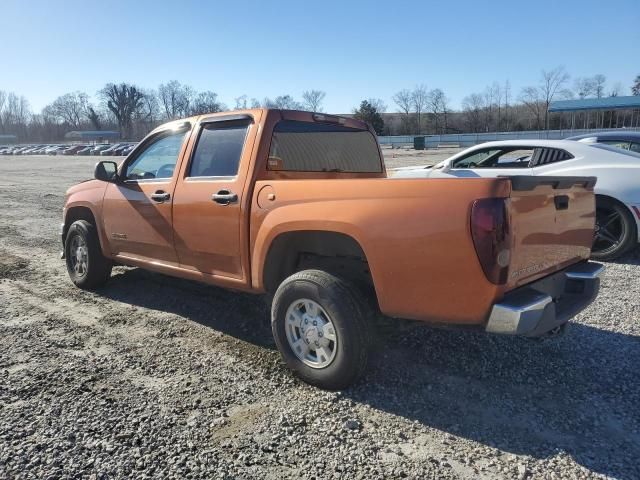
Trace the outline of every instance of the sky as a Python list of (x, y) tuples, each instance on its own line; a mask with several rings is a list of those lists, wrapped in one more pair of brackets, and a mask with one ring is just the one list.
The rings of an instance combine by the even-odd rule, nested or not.
[(243, 1), (49, 0), (0, 0), (0, 89), (26, 96), (35, 112), (63, 94), (79, 90), (94, 96), (105, 83), (126, 81), (148, 89), (174, 79), (200, 90), (212, 90), (231, 108), (235, 97), (262, 98), (288, 94), (299, 100), (304, 90), (315, 89), (326, 91), (324, 110), (333, 113), (349, 113), (366, 97), (382, 98), (392, 112), (396, 110), (391, 97), (399, 90), (422, 84), (443, 89), (455, 109), (466, 95), (483, 90), (492, 83), (509, 81), (514, 99), (522, 87), (537, 84), (542, 70), (562, 66), (575, 78), (601, 73), (607, 76), (609, 86), (621, 81), (627, 95), (633, 79), (640, 74), (640, 9), (637, 0), (442, 1), (438, 2), (397, 0), (382, 2), (353, 0)]

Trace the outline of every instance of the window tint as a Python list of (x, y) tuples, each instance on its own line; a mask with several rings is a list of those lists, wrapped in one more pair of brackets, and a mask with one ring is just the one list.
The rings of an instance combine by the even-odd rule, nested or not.
[(527, 168), (534, 152), (534, 149), (521, 148), (523, 149), (510, 148), (512, 149), (491, 149), (479, 151), (457, 160), (451, 165), (454, 168)]
[(376, 140), (369, 131), (351, 128), (339, 125), (292, 121), (280, 121), (274, 129), (269, 156), (268, 169), (307, 172), (332, 172), (377, 173), (382, 171), (382, 163)]
[(171, 178), (177, 162), (178, 157), (186, 132), (182, 131), (162, 135), (155, 140), (144, 149), (127, 167), (126, 178), (132, 180)]
[(215, 122), (203, 125), (192, 160), (189, 173), (189, 177), (228, 176), (236, 176), (249, 124), (247, 121), (231, 121), (227, 122)]

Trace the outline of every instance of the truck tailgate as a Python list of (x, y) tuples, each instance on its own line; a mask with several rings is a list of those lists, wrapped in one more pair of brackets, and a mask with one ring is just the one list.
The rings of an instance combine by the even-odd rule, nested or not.
[(511, 182), (510, 209), (510, 223), (512, 231), (512, 247), (507, 289), (512, 289), (557, 271), (582, 260), (589, 258), (593, 239), (595, 220), (595, 196), (593, 190), (596, 181), (596, 177), (545, 177), (515, 176), (510, 178)]

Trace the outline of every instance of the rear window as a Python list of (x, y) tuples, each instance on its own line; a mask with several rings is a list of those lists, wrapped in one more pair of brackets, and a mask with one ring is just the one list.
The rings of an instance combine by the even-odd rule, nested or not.
[(293, 121), (280, 121), (274, 129), (269, 156), (268, 170), (312, 172), (378, 173), (382, 171), (382, 164), (376, 140), (369, 131), (351, 128), (340, 125)]

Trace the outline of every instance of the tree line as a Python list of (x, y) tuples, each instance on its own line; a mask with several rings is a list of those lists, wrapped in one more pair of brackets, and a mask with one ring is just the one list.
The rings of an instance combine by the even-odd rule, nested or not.
[[(118, 130), (124, 139), (139, 139), (162, 122), (204, 113), (212, 113), (228, 110), (260, 107), (305, 110), (322, 113), (326, 92), (316, 89), (304, 91), (299, 100), (288, 94), (260, 100), (243, 95), (235, 98), (231, 107), (222, 102), (217, 93), (209, 90), (199, 92), (190, 86), (174, 80), (160, 85), (155, 89), (146, 89), (130, 83), (107, 83), (95, 96), (96, 101), (92, 103), (88, 94), (79, 91), (67, 93), (57, 98), (38, 113), (33, 112), (26, 97), (0, 90), (0, 134), (14, 134), (22, 141), (45, 142), (59, 140), (70, 130)], [(608, 87), (606, 77), (602, 74), (575, 79), (571, 88), (569, 74), (561, 67), (542, 71), (538, 83), (521, 89), (517, 96), (513, 93), (509, 81), (493, 83), (480, 92), (472, 93), (464, 97), (459, 110), (452, 110), (449, 99), (442, 88), (428, 88), (423, 84), (399, 91), (392, 96), (396, 112), (389, 112), (384, 100), (376, 98), (365, 99), (351, 112), (353, 116), (369, 122), (378, 134), (398, 135), (504, 131), (558, 128), (568, 128), (566, 115), (549, 115), (548, 108), (553, 100), (577, 98), (599, 98), (624, 94), (624, 88), (620, 83)], [(604, 126), (619, 126), (618, 112), (613, 125), (614, 112), (609, 112), (609, 125), (606, 125), (606, 112), (594, 118)], [(586, 128), (592, 126), (594, 119), (583, 113), (574, 128)], [(632, 95), (640, 95), (640, 74), (631, 86)], [(635, 126), (640, 125), (640, 112), (636, 113)], [(631, 123), (633, 127), (634, 117), (631, 111)], [(627, 125), (625, 116), (622, 124)]]
[[(460, 111), (451, 111), (449, 100), (441, 88), (430, 89), (422, 84), (411, 90), (402, 89), (392, 97), (399, 113), (395, 126), (387, 129), (397, 134), (425, 134), (470, 133), (575, 128), (593, 128), (615, 126), (640, 126), (640, 111), (618, 112), (582, 113), (572, 117), (569, 113), (550, 115), (548, 110), (551, 103), (556, 100), (613, 97), (626, 94), (620, 82), (608, 87), (606, 77), (601, 74), (575, 79), (572, 86), (570, 76), (562, 66), (547, 70), (543, 70), (537, 83), (522, 88), (518, 93), (514, 93), (508, 80), (503, 83), (494, 82), (482, 91), (469, 94), (462, 99)], [(631, 86), (631, 95), (640, 95), (640, 75), (637, 75)]]

